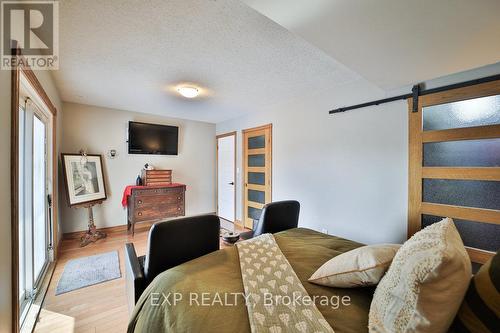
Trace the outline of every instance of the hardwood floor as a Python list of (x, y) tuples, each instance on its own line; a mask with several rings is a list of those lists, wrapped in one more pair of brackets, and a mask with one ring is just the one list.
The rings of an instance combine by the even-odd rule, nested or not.
[[(125, 291), (124, 266), (124, 247), (125, 243), (133, 242), (138, 255), (144, 255), (147, 247), (147, 239), (149, 228), (136, 229), (134, 238), (125, 231), (109, 231), (106, 239), (100, 240), (96, 243), (80, 248), (78, 239), (65, 239), (61, 241), (59, 258), (37, 323), (34, 332), (41, 333), (49, 333), (90, 332), (94, 333), (105, 332), (125, 332), (128, 324), (128, 311)], [(109, 281), (56, 296), (55, 291), (58, 282), (63, 272), (65, 264), (71, 259), (109, 252), (118, 250), (120, 262), (121, 278)], [(232, 223), (221, 221), (221, 226), (227, 229), (234, 227)], [(234, 226), (235, 231), (243, 231), (242, 227)], [(228, 246), (221, 241), (221, 248)]]

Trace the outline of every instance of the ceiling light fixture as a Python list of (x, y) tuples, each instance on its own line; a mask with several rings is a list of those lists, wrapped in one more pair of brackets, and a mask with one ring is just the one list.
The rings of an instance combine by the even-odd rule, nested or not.
[(177, 88), (178, 93), (187, 98), (194, 98), (198, 96), (200, 92), (199, 91), (197, 88), (189, 86), (182, 86)]

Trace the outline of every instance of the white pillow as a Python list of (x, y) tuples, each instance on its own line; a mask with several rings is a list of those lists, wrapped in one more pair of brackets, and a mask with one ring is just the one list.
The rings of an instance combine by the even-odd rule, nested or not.
[(321, 285), (332, 287), (349, 288), (376, 285), (385, 273), (401, 245), (395, 244), (382, 244), (380, 245), (372, 245), (360, 247), (337, 256), (331, 259), (321, 266), (309, 279), (310, 282)]
[(471, 265), (470, 260), (453, 220), (447, 218), (418, 232), (402, 245), (395, 257), (389, 269), (376, 288), (370, 309), (369, 318), (369, 332), (416, 332), (443, 333), (447, 331), (452, 322), (466, 292), (471, 276)]

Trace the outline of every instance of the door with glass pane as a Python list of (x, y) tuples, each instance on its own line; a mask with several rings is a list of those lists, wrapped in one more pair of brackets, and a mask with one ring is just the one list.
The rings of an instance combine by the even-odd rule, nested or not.
[(243, 132), (243, 169), (244, 173), (243, 214), (243, 223), (245, 227), (253, 229), (255, 223), (260, 217), (264, 204), (271, 202), (271, 187), (272, 181), (271, 177), (272, 167), (272, 124), (245, 130)]
[(408, 237), (417, 231), (446, 217), (452, 217), (473, 262), (482, 263), (500, 249), (500, 80), (477, 85), (423, 96), (419, 98), (418, 112), (412, 112), (412, 100), (409, 100), (410, 141), (409, 214)]
[(33, 299), (40, 284), (49, 261), (49, 233), (50, 229), (48, 211), (48, 161), (47, 157), (48, 141), (48, 130), (49, 118), (29, 99), (22, 103), (19, 112), (19, 138), (20, 142), (19, 167), (19, 204), (19, 299), (21, 315)]

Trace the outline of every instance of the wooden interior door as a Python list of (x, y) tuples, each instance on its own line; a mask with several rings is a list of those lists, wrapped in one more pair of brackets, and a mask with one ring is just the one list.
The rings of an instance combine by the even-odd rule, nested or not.
[(425, 227), (439, 221), (445, 217), (452, 217), (472, 261), (483, 264), (497, 252), (500, 246), (500, 80), (470, 86), (429, 94), (419, 97), (417, 112), (413, 112), (413, 100), (409, 98), (409, 212), (408, 237)]
[(264, 205), (272, 201), (272, 125), (268, 124), (260, 127), (248, 129), (243, 131), (243, 170), (244, 176), (243, 199), (243, 225), (247, 228), (253, 229), (254, 225), (254, 221), (259, 219)]

